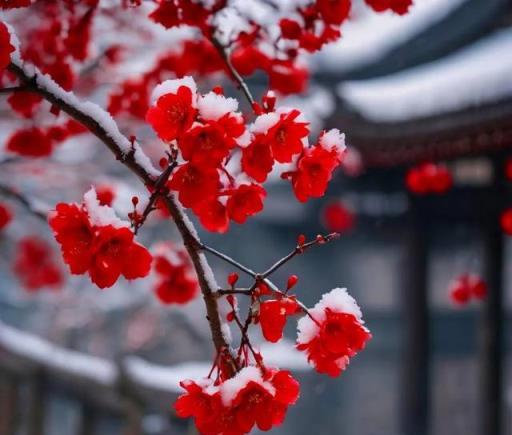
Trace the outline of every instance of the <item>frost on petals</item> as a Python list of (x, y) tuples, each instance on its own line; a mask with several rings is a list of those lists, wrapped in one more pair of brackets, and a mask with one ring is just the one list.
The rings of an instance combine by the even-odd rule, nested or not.
[(261, 430), (266, 431), (283, 422), (288, 406), (293, 405), (299, 397), (299, 384), (288, 371), (280, 370), (267, 370), (263, 373), (256, 366), (249, 366), (242, 369), (233, 377), (222, 382), (215, 383), (209, 379), (205, 379), (199, 382), (185, 381), (180, 383), (186, 392), (178, 398), (174, 406), (179, 417), (186, 418), (193, 417), (198, 430), (202, 433), (212, 435), (230, 434), (235, 435), (248, 434), (255, 425)]
[(314, 320), (307, 315), (298, 321), (298, 328), (297, 349), (306, 353), (308, 360), (319, 373), (324, 373), (334, 377), (340, 375), (349, 363), (349, 359), (365, 347), (366, 343), (371, 337), (369, 330), (364, 325), (360, 309), (353, 298), (347, 293), (346, 289), (337, 288), (322, 296), (321, 300), (309, 311)]
[(243, 115), (238, 112), (238, 101), (224, 96), (221, 88), (204, 95), (197, 94), (197, 85), (191, 77), (180, 79), (167, 81), (157, 86), (153, 93), (154, 105), (148, 110), (146, 118), (160, 138), (166, 142), (170, 153), (178, 153), (178, 163), (166, 186), (176, 192), (182, 205), (193, 210), (206, 230), (222, 233), (228, 230), (230, 221), (242, 224), (250, 217), (262, 211), (266, 192), (262, 185), (266, 181), (276, 162), (289, 164), (291, 171), (281, 173), (281, 177), (291, 180), (297, 198), (303, 202), (312, 197), (322, 197), (334, 170), (342, 160), (345, 149), (344, 135), (335, 129), (322, 133), (315, 146), (308, 147), (309, 124), (298, 109), (275, 108), (275, 96), (269, 93), (262, 100), (267, 112), (261, 110), (251, 125), (246, 125)]
[(147, 112), (146, 119), (152, 126), (160, 138), (165, 141), (171, 141), (175, 139), (192, 125), (195, 116), (196, 110), (193, 106), (193, 100), (195, 96), (190, 88), (186, 86), (180, 86), (175, 93), (167, 93), (159, 97), (155, 106), (151, 107)]
[(49, 224), (57, 241), (60, 245), (64, 261), (69, 267), (72, 274), (89, 274), (91, 281), (101, 288), (111, 287), (122, 274), (127, 279), (134, 279), (144, 277), (149, 274), (152, 258), (150, 253), (141, 245), (135, 242), (133, 233), (126, 222), (121, 221), (110, 207), (100, 205), (95, 192), (92, 188), (84, 197), (83, 205), (61, 203), (57, 204), (55, 211), (49, 216)]
[(283, 174), (284, 178), (290, 178), (291, 180), (294, 192), (298, 200), (305, 203), (310, 197), (322, 197), (325, 193), (334, 171), (338, 167), (342, 161), (345, 150), (344, 135), (340, 134), (338, 130), (332, 130), (328, 132), (323, 132), (319, 139), (318, 144), (305, 150), (301, 155), (297, 162), (295, 170), (287, 174)]

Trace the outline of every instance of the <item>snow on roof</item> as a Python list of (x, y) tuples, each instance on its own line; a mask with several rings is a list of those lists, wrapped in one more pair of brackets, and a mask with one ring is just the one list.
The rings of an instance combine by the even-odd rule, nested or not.
[(361, 67), (386, 57), (388, 53), (398, 46), (414, 37), (435, 23), (440, 21), (467, 0), (416, 0), (407, 15), (401, 16), (391, 12), (377, 13), (364, 4), (356, 4), (351, 17), (341, 28), (342, 36), (338, 41), (325, 47), (319, 54), (313, 57), (312, 66), (318, 69), (333, 72), (342, 72)]
[[(118, 367), (114, 362), (87, 354), (63, 348), (31, 333), (19, 330), (0, 322), (0, 348), (6, 351), (25, 358), (30, 361), (67, 373), (87, 378), (106, 386), (111, 386), (117, 381), (119, 374)], [(179, 385), (180, 381), (191, 379), (200, 379), (205, 377), (211, 369), (211, 362), (186, 362), (169, 366), (157, 365), (134, 356), (129, 356), (124, 359), (124, 366), (128, 377), (135, 383), (145, 387), (173, 393), (183, 391)], [(275, 367), (299, 370), (309, 370), (309, 366), (303, 357), (294, 347), (293, 343), (288, 340), (283, 340), (277, 344), (262, 343), (260, 350), (265, 360), (270, 367)]]
[(37, 336), (15, 329), (0, 322), (0, 346), (4, 347), (15, 354), (26, 357), (35, 362), (44, 364), (56, 369), (83, 376), (102, 384), (107, 385), (113, 384), (117, 377), (117, 369), (113, 363), (97, 357), (61, 348)]
[(495, 32), (489, 36), (449, 56), (433, 62), (384, 77), (367, 80), (343, 82), (338, 87), (338, 94), (344, 101), (357, 110), (367, 119), (378, 122), (394, 122), (435, 115), (496, 101), (512, 95), (512, 30), (508, 29)]

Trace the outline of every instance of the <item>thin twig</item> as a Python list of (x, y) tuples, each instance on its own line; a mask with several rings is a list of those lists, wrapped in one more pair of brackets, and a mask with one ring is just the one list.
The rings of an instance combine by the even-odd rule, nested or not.
[(298, 245), (294, 250), (271, 266), (271, 267), (261, 274), (264, 279), (273, 273), (297, 255), (302, 254), (306, 250), (311, 247), (317, 244), (321, 244), (326, 243), (335, 239), (339, 237), (339, 233), (332, 233), (324, 236), (320, 236), (313, 240), (302, 245)]
[(254, 106), (255, 100), (243, 78), (233, 65), (230, 58), (228, 48), (223, 45), (215, 36), (212, 36), (210, 40), (219, 53), (230, 72), (233, 79), (237, 82), (239, 89), (241, 89), (252, 108)]
[(252, 277), (256, 279), (258, 276), (258, 274), (249, 268), (243, 265), (227, 255), (201, 242), (200, 248), (205, 251), (210, 253), (215, 256), (232, 265), (241, 271)]
[(27, 87), (25, 86), (14, 86), (12, 87), (0, 88), (0, 94), (12, 93), (13, 92), (19, 91), (23, 91), (27, 90)]
[(241, 289), (236, 288), (238, 289), (220, 289), (216, 291), (217, 298), (218, 297), (219, 297), (227, 295), (235, 295), (237, 294), (249, 296), (253, 293), (253, 289)]
[(154, 190), (150, 196), (148, 203), (144, 209), (140, 220), (135, 223), (134, 232), (136, 235), (139, 229), (143, 226), (152, 211), (156, 210), (155, 204), (157, 200), (162, 194), (164, 195), (168, 193), (167, 189), (163, 189), (172, 172), (177, 165), (176, 159), (166, 167), (166, 168), (160, 175), (156, 181), (155, 184)]

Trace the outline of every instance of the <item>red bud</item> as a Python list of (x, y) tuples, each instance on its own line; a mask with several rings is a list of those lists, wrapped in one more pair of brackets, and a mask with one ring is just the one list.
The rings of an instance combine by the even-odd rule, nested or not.
[(300, 246), (304, 245), (304, 244), (306, 240), (306, 238), (304, 234), (300, 234), (297, 239), (297, 244)]
[(235, 299), (233, 295), (228, 295), (226, 298), (227, 302), (232, 306), (236, 305), (235, 304)]
[(239, 278), (239, 275), (235, 272), (229, 274), (227, 280), (228, 284), (232, 287), (234, 287), (237, 282)]
[(260, 295), (267, 295), (271, 294), (271, 293), (268, 287), (265, 283), (262, 282), (258, 284), (258, 288), (260, 293)]
[(215, 86), (212, 90), (215, 94), (220, 95), (224, 95), (224, 90), (222, 86)]
[(295, 275), (290, 275), (287, 282), (287, 290), (289, 290), (294, 287), (297, 283), (298, 281), (298, 277)]

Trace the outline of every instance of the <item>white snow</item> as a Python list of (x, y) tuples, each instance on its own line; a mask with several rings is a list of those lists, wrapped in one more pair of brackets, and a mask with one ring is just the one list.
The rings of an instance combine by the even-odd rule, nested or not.
[(303, 353), (295, 349), (294, 343), (287, 339), (283, 338), (277, 343), (262, 342), (259, 346), (260, 353), (262, 354), (265, 365), (269, 367), (277, 367), (303, 371), (305, 370), (309, 370), (311, 367), (303, 357)]
[(5, 25), (9, 33), (10, 39), (10, 43), (14, 48), (15, 49), (11, 54), (11, 61), (16, 63), (20, 61), (20, 43), (18, 38), (13, 27), (8, 23), (4, 21), (2, 21)]
[(197, 105), (201, 116), (204, 120), (216, 121), (226, 114), (231, 112), (236, 112), (238, 109), (238, 101), (233, 98), (228, 98), (222, 95), (217, 94), (212, 91), (207, 94), (199, 97)]
[(322, 51), (310, 59), (311, 67), (332, 72), (342, 72), (361, 67), (384, 58), (396, 47), (417, 35), (435, 23), (440, 21), (467, 0), (415, 0), (414, 4), (410, 9), (408, 14), (401, 16), (391, 12), (377, 13), (361, 2), (353, 7), (351, 18), (341, 26), (342, 37), (337, 41), (324, 47)]
[(35, 362), (43, 364), (55, 369), (89, 378), (94, 381), (106, 385), (111, 385), (117, 380), (117, 370), (114, 364), (108, 361), (92, 356), (61, 348), (43, 339), (25, 332), (20, 331), (4, 324), (0, 322), (0, 346), (17, 355), (28, 358)]
[(178, 393), (184, 392), (179, 383), (188, 379), (199, 379), (204, 378), (211, 368), (211, 363), (203, 362), (190, 362), (168, 366), (161, 366), (150, 363), (138, 357), (127, 357), (125, 361), (125, 367), (129, 376), (137, 383), (149, 388)]
[(334, 128), (329, 130), (322, 133), (319, 139), (319, 145), (323, 147), (323, 148), (327, 150), (331, 150), (336, 147), (340, 153), (346, 149), (345, 140), (345, 134), (340, 132), (338, 129)]
[[(354, 298), (349, 295), (346, 288), (335, 288), (328, 293), (324, 294), (321, 299), (309, 312), (317, 322), (321, 324), (325, 318), (325, 309), (328, 308), (334, 312), (351, 314), (355, 316), (361, 324), (365, 324), (362, 318), (362, 313)], [(307, 343), (313, 339), (318, 333), (318, 326), (310, 317), (306, 315), (299, 320), (297, 325), (298, 333), (297, 343)]]
[(251, 132), (247, 129), (244, 130), (244, 131), (236, 140), (237, 145), (243, 148), (246, 148), (251, 143), (252, 139)]
[(114, 209), (108, 206), (100, 205), (95, 189), (93, 187), (83, 195), (84, 203), (91, 221), (96, 226), (106, 226), (111, 225), (115, 228), (131, 227), (130, 226), (129, 222), (121, 220), (115, 213)]
[(179, 266), (183, 264), (183, 258), (177, 253), (183, 248), (179, 248), (170, 242), (157, 242), (151, 249), (151, 251), (155, 257), (157, 256), (165, 258), (171, 265), (175, 266)]
[(263, 380), (260, 369), (254, 366), (249, 366), (244, 368), (233, 377), (225, 381), (220, 387), (221, 398), (224, 405), (229, 406), (236, 397), (240, 390), (247, 386), (250, 382), (254, 382), (260, 385), (271, 394), (275, 395), (275, 389), (271, 383)]
[(512, 95), (512, 30), (508, 29), (495, 32), (486, 38), (451, 55), (434, 62), (381, 78), (341, 83), (338, 88), (339, 96), (363, 115), (367, 119), (378, 122), (394, 122), (440, 114), (499, 100)]
[(193, 77), (189, 76), (185, 76), (180, 79), (175, 79), (167, 80), (161, 83), (154, 88), (152, 92), (151, 99), (152, 103), (156, 102), (162, 95), (169, 94), (175, 94), (181, 86), (189, 87), (193, 94), (192, 103), (195, 108), (197, 103), (196, 101), (197, 87), (196, 83)]
[(336, 107), (336, 99), (335, 95), (330, 89), (320, 86), (317, 84), (311, 84), (307, 94), (295, 95), (288, 96), (281, 100), (282, 104), (288, 107), (292, 107), (300, 110), (308, 121), (310, 130), (314, 133), (318, 133), (324, 125), (327, 118), (333, 114)]
[(260, 133), (262, 134), (266, 134), (268, 130), (278, 123), (280, 119), (280, 115), (275, 112), (269, 112), (271, 113), (266, 113), (258, 116), (253, 123), (250, 128), (251, 132), (256, 134)]

